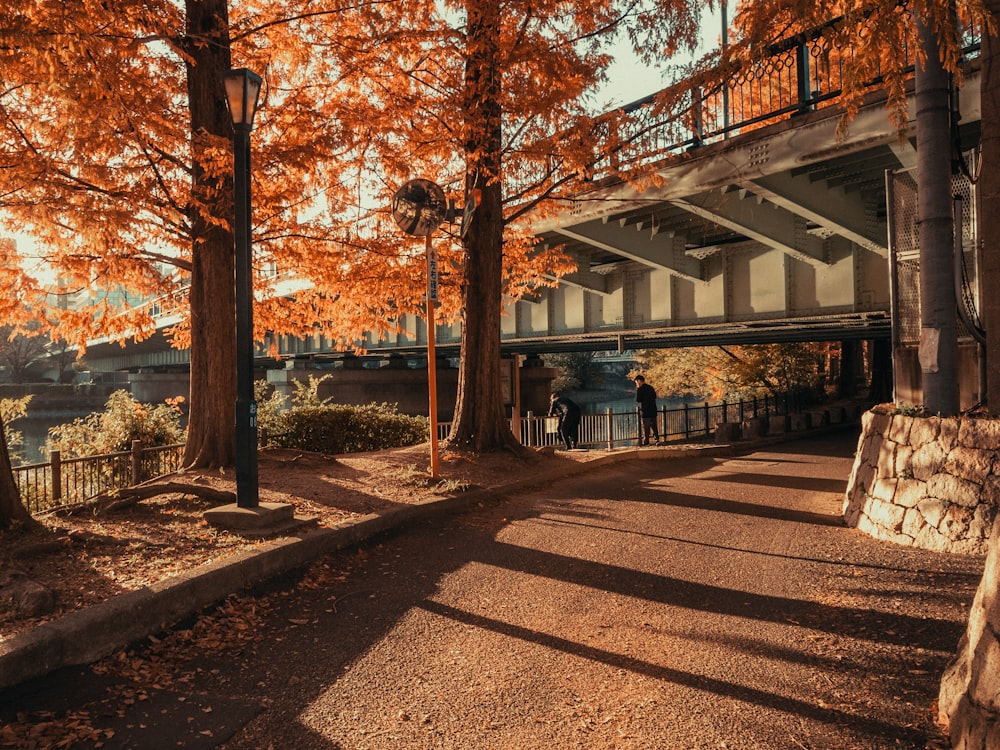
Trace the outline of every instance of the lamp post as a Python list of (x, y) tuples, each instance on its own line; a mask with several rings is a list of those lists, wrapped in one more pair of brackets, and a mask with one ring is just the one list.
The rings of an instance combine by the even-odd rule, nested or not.
[(256, 404), (253, 393), (253, 363), (254, 359), (252, 294), (250, 155), (250, 136), (262, 81), (260, 77), (246, 69), (237, 69), (229, 72), (224, 79), (228, 107), (233, 121), (234, 188), (235, 221), (234, 228), (235, 246), (236, 350), (235, 461), (237, 506), (241, 508), (257, 508), (259, 504), (258, 481)]

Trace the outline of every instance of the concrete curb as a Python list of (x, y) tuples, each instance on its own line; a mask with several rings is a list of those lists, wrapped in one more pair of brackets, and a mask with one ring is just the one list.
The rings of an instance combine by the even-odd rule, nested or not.
[(408, 523), (462, 512), (482, 503), (500, 501), (503, 497), (536, 488), (575, 474), (627, 460), (730, 456), (791, 439), (791, 435), (723, 445), (695, 444), (620, 449), (613, 453), (491, 489), (470, 491), (410, 505), (398, 506), (357, 519), (335, 528), (315, 530), (265, 543), (255, 550), (210, 563), (154, 585), (120, 595), (102, 603), (69, 614), (0, 643), (0, 691), (63, 668), (91, 663), (165, 630), (239, 592), (304, 567), (324, 553), (350, 547)]

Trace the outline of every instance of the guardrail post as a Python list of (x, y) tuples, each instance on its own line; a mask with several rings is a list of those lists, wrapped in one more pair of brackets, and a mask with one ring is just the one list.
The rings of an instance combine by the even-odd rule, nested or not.
[(709, 407), (709, 403), (707, 400), (704, 404), (704, 421), (705, 433), (706, 437), (710, 435), (710, 426)]
[(535, 443), (534, 436), (535, 421), (533, 411), (529, 410), (526, 412), (527, 430), (527, 447), (534, 447)]
[(690, 410), (689, 405), (686, 401), (684, 404), (684, 421), (685, 425), (684, 430), (685, 439), (690, 439)]
[(608, 438), (607, 445), (609, 450), (613, 449), (614, 442), (613, 421), (613, 409), (609, 406), (606, 410), (607, 426), (607, 432)]
[(693, 136), (691, 149), (702, 145), (704, 138), (703, 95), (701, 87), (694, 87), (691, 91), (691, 128)]
[(138, 485), (142, 480), (142, 462), (143, 446), (142, 441), (137, 439), (132, 441), (131, 450), (131, 457), (132, 485)]
[(61, 463), (61, 452), (58, 450), (52, 450), (49, 455), (51, 474), (51, 499), (54, 504), (59, 503), (62, 498)]
[(752, 400), (753, 406), (753, 417), (757, 418), (758, 414), (758, 400), (757, 396), (753, 396)]
[(728, 423), (728, 406), (726, 400), (724, 399), (721, 405), (721, 414), (722, 420), (721, 418), (722, 423)]
[(804, 40), (796, 48), (796, 62), (797, 80), (798, 106), (797, 113), (801, 114), (808, 112), (812, 109), (812, 99), (810, 83), (809, 50), (808, 44)]

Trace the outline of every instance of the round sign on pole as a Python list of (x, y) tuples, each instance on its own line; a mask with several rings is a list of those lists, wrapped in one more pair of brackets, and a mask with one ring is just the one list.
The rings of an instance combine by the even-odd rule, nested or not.
[(444, 192), (437, 184), (425, 179), (414, 179), (405, 183), (394, 195), (392, 206), (393, 219), (405, 233), (416, 236), (429, 236), (443, 223), (447, 215), (448, 206)]

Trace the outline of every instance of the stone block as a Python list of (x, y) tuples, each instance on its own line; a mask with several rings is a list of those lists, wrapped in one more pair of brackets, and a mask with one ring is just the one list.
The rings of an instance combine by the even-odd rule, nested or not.
[(868, 491), (874, 483), (877, 477), (877, 472), (874, 465), (866, 464), (859, 469), (858, 476), (858, 485), (862, 491)]
[(900, 529), (901, 533), (908, 536), (912, 539), (916, 538), (925, 524), (925, 519), (918, 509), (914, 508), (909, 508), (906, 512)]
[(804, 431), (810, 427), (810, 422), (807, 414), (792, 414), (788, 416), (788, 429), (791, 431)]
[(947, 473), (937, 473), (927, 481), (927, 495), (969, 508), (974, 507), (981, 502), (982, 489), (981, 485)]
[(721, 423), (716, 426), (715, 433), (715, 444), (726, 444), (738, 441), (741, 437), (741, 429), (742, 425), (738, 423)]
[(911, 426), (914, 421), (912, 417), (897, 414), (892, 416), (891, 422), (887, 437), (894, 442), (906, 444), (910, 443), (909, 434)]
[(985, 419), (965, 418), (960, 421), (958, 440), (959, 445), (972, 448), (1000, 450), (1000, 420), (992, 419)]
[(993, 468), (996, 461), (996, 451), (970, 447), (960, 444), (950, 451), (944, 465), (944, 470), (949, 473), (977, 483), (982, 484)]
[(939, 433), (939, 420), (928, 418), (912, 418), (908, 444), (915, 448), (919, 448), (926, 444), (937, 440)]
[(859, 452), (859, 457), (862, 462), (872, 465), (877, 465), (882, 444), (884, 440), (881, 436), (873, 435), (869, 435), (863, 438)]
[(996, 507), (1000, 507), (1000, 476), (992, 475), (985, 479), (982, 489), (981, 498), (983, 502)]
[[(806, 414), (809, 418), (810, 426), (814, 428), (829, 425), (829, 415), (827, 411), (823, 410), (821, 411), (811, 411)], [(871, 433), (875, 430), (869, 430), (863, 429), (862, 433)]]
[(896, 490), (898, 480), (894, 477), (879, 477), (876, 481), (871, 493), (872, 497), (880, 501), (888, 503), (892, 503)]
[(985, 540), (966, 537), (953, 541), (947, 552), (953, 554), (972, 556), (982, 556), (987, 553), (989, 542)]
[(888, 502), (874, 500), (868, 505), (867, 514), (873, 522), (884, 529), (889, 530), (895, 533), (900, 530), (906, 509)]
[(895, 470), (896, 462), (895, 460), (897, 444), (893, 441), (889, 440), (884, 440), (880, 448), (877, 463), (877, 470), (880, 477), (888, 477), (895, 476)]
[(937, 528), (942, 534), (952, 540), (961, 540), (966, 538), (973, 516), (973, 510), (955, 505), (951, 505), (946, 511), (942, 519)]
[(785, 434), (787, 430), (787, 426), (786, 417), (781, 415), (774, 415), (768, 418), (767, 434), (771, 436), (777, 436)]
[(962, 419), (955, 417), (940, 419), (938, 442), (946, 453), (950, 451), (958, 442), (958, 438)]
[(842, 507), (842, 516), (847, 527), (857, 527), (860, 519), (863, 513), (863, 506), (860, 504), (853, 504), (849, 501), (845, 501)]
[(951, 551), (952, 541), (938, 532), (937, 529), (930, 525), (925, 525), (914, 540), (914, 546), (932, 551), (945, 552)]
[(927, 480), (940, 471), (944, 465), (947, 455), (938, 441), (927, 443), (913, 452), (911, 459), (911, 472), (913, 477), (918, 479)]
[(913, 451), (912, 447), (906, 444), (898, 444), (895, 452), (893, 470), (893, 475), (905, 477), (912, 475), (911, 465), (912, 461)]
[(920, 480), (903, 478), (897, 481), (895, 493), (892, 500), (896, 504), (906, 508), (910, 508), (914, 507), (927, 496), (926, 489), (926, 483)]
[(888, 430), (891, 423), (892, 415), (880, 411), (868, 410), (863, 414), (861, 422), (863, 432), (869, 434), (875, 434), (884, 435)]
[(891, 543), (897, 545), (907, 547), (913, 546), (914, 538), (901, 532), (891, 534), (888, 533), (884, 536), (882, 538)]
[(974, 510), (973, 517), (970, 523), (968, 535), (970, 538), (974, 538), (982, 540), (988, 540), (995, 520), (997, 516), (997, 507), (983, 503), (977, 506)]
[(944, 517), (947, 507), (946, 503), (937, 498), (926, 498), (923, 500), (919, 501), (916, 507), (923, 516), (927, 524), (936, 530), (941, 521)]
[(742, 430), (743, 434), (748, 438), (758, 438), (763, 437), (767, 434), (768, 428), (768, 416), (750, 417), (743, 423)]
[(971, 677), (968, 690), (969, 695), (976, 706), (994, 714), (1000, 711), (1000, 645), (989, 627), (983, 633), (975, 650), (971, 666)]

